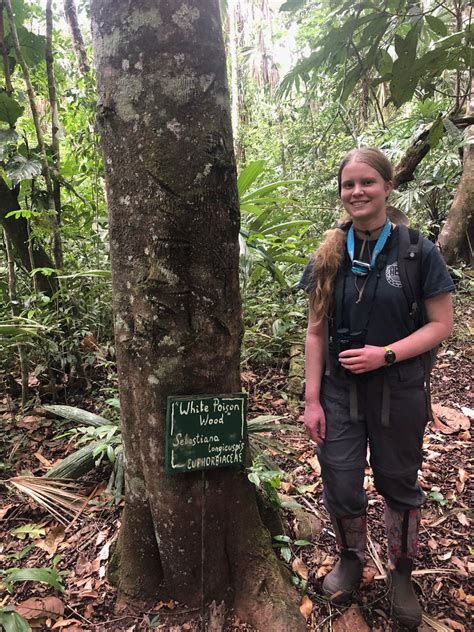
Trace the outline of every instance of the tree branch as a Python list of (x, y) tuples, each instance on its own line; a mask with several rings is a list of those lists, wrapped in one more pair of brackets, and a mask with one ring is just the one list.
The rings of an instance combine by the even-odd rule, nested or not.
[(78, 21), (76, 6), (74, 0), (64, 0), (64, 14), (69, 27), (74, 50), (80, 71), (84, 74), (88, 73), (90, 69), (85, 48), (84, 42)]

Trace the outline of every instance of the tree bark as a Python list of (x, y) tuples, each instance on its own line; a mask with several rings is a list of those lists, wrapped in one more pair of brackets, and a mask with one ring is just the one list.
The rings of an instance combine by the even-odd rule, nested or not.
[[(4, 0), (5, 4), (5, 8), (9, 19), (9, 25), (14, 46), (16, 58), (21, 68), (26, 88), (40, 154), (42, 159), (42, 172), (45, 180), (48, 198), (48, 208), (53, 208), (53, 189), (51, 171), (49, 166), (45, 142), (41, 128), (37, 101), (28, 66), (21, 50), (11, 0)], [(55, 267), (62, 270), (63, 264), (63, 258), (58, 218), (55, 213), (52, 220), (53, 246), (55, 261)]]
[[(20, 209), (16, 192), (9, 189), (4, 180), (0, 177), (0, 219), (6, 232), (14, 247), (15, 252), (18, 258), (25, 269), (31, 272), (32, 268), (32, 264), (28, 248), (29, 244), (29, 238), (26, 218), (5, 217), (9, 212)], [(41, 245), (33, 242), (32, 249), (35, 267), (55, 268), (54, 263)], [(36, 276), (37, 286), (40, 291), (50, 296), (58, 290), (58, 284), (56, 276), (46, 276), (39, 273)]]
[(5, 81), (5, 91), (10, 97), (13, 92), (13, 88), (11, 80), (10, 63), (8, 57), (8, 53), (7, 48), (5, 44), (4, 21), (3, 13), (4, 5), (4, 0), (0, 0), (0, 49), (2, 57), (3, 66)]
[[(448, 217), (438, 237), (438, 244), (445, 260), (448, 265), (454, 265), (463, 257), (471, 261), (473, 256), (474, 228), (473, 216), (474, 212), (474, 124), (465, 129), (464, 136), (467, 143), (464, 147), (463, 158), (463, 170)], [(474, 77), (471, 86), (471, 97), (466, 111), (467, 116), (474, 116)]]
[(125, 506), (120, 535), (112, 566), (121, 599), (174, 598), (195, 608), (211, 601), (233, 603), (239, 616), (262, 630), (305, 630), (305, 624), (297, 608), (296, 595), (285, 579), (259, 517), (254, 491), (243, 471), (227, 469), (170, 476), (164, 472), (165, 407), (168, 395), (239, 392), (239, 355), (242, 327), (238, 277), (239, 211), (225, 63), (218, 0), (161, 1), (141, 0), (92, 0), (91, 9), (98, 88), (98, 116), (106, 168), (106, 187), (109, 210), (116, 341), (126, 467)]
[[(60, 154), (59, 131), (59, 119), (54, 68), (53, 41), (53, 21), (52, 0), (47, 0), (46, 7), (46, 40), (45, 57), (47, 72), (48, 92), (50, 105), (51, 119), (51, 137), (52, 157), (55, 173), (60, 174)], [(54, 231), (53, 240), (54, 256), (58, 268), (62, 269), (64, 265), (62, 243), (59, 227), (61, 224), (61, 193), (60, 184), (58, 178), (52, 176), (52, 200), (54, 205), (56, 230)]]
[(64, 0), (64, 15), (69, 27), (74, 50), (79, 68), (83, 74), (87, 74), (90, 69), (83, 39), (78, 20), (76, 6), (74, 0)]

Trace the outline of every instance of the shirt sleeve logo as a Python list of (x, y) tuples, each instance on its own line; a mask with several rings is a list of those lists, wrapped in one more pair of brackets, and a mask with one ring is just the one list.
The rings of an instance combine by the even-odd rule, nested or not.
[(398, 262), (395, 262), (386, 266), (385, 270), (385, 274), (387, 282), (392, 286), (397, 288), (401, 288), (402, 284), (400, 279), (398, 267)]

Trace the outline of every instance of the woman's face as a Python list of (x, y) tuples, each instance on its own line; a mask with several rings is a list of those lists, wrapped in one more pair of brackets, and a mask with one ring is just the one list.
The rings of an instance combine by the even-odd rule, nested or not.
[(392, 182), (386, 182), (380, 174), (375, 169), (363, 162), (355, 160), (348, 163), (341, 172), (341, 191), (340, 196), (344, 207), (353, 220), (356, 227), (372, 230), (383, 224), (386, 217), (386, 201), (393, 188)]

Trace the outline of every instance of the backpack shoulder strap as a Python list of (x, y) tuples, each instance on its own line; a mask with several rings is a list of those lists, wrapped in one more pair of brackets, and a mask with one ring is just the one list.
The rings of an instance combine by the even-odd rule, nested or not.
[(398, 269), (403, 291), (409, 307), (409, 315), (419, 324), (422, 318), (421, 283), (421, 236), (419, 231), (415, 229), (410, 229), (406, 226), (401, 224), (398, 227), (399, 234), (398, 249)]

